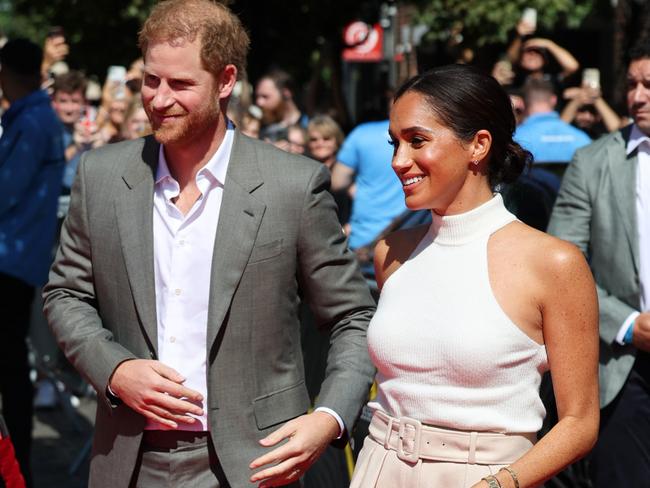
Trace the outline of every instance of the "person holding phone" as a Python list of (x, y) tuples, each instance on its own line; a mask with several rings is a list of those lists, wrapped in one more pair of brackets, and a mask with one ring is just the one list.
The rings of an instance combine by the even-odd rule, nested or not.
[[(514, 86), (521, 87), (529, 78), (545, 78), (554, 84), (556, 92), (560, 94), (563, 81), (578, 70), (580, 66), (579, 62), (569, 51), (550, 39), (534, 36), (537, 29), (537, 12), (533, 9), (526, 9), (516, 28), (515, 36), (507, 49), (507, 55), (516, 71)], [(560, 67), (559, 73), (551, 72), (550, 67), (551, 61), (555, 61)]]
[(46, 82), (50, 77), (50, 70), (55, 63), (62, 61), (66, 58), (69, 52), (69, 46), (66, 41), (64, 29), (59, 26), (54, 26), (49, 30), (43, 45), (43, 60), (41, 64), (41, 73), (43, 82)]
[(564, 97), (569, 100), (562, 111), (561, 116), (562, 120), (573, 125), (587, 133), (592, 139), (596, 139), (604, 134), (618, 130), (624, 125), (622, 118), (612, 109), (602, 96), (599, 79), (599, 73), (597, 69), (585, 69), (583, 73), (583, 81), (581, 86), (565, 90)]

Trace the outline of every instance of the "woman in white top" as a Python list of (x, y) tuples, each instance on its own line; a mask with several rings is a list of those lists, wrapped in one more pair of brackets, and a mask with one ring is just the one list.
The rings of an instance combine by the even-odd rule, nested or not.
[[(596, 440), (599, 417), (597, 373), (598, 346), (596, 290), (588, 266), (578, 248), (526, 226), (507, 211), (494, 187), (516, 180), (532, 156), (512, 140), (515, 121), (509, 98), (494, 79), (466, 65), (441, 67), (407, 81), (396, 94), (390, 117), (390, 138), (394, 148), (392, 167), (402, 182), (407, 206), (411, 209), (432, 209), (432, 226), (396, 232), (377, 245), (375, 259), (377, 281), (383, 293), (368, 332), (369, 351), (377, 369), (378, 396), (370, 405), (375, 411), (353, 478), (352, 487), (520, 488), (537, 486), (588, 452)], [(551, 369), (560, 421), (538, 443), (536, 437), (545, 413), (539, 394), (541, 375)]]

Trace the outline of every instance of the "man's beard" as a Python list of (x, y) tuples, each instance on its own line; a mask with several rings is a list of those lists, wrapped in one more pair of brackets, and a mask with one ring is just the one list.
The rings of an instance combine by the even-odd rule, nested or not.
[(155, 123), (155, 119), (150, 115), (153, 111), (150, 107), (146, 110), (151, 122), (153, 135), (158, 142), (164, 145), (188, 143), (204, 132), (206, 128), (213, 126), (218, 120), (221, 113), (217, 100), (211, 100), (209, 103), (204, 105), (200, 110), (188, 113), (184, 110), (179, 110), (171, 111), (164, 115), (180, 115), (179, 119), (166, 124)]

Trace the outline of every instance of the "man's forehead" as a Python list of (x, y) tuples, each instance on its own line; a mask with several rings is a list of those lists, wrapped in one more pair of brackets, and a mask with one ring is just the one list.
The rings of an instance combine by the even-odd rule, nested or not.
[(201, 44), (199, 39), (195, 38), (192, 39), (184, 37), (174, 37), (172, 38), (161, 38), (153, 39), (148, 43), (145, 51), (143, 52), (142, 61), (145, 67), (150, 60), (152, 53), (161, 51), (161, 50), (165, 51), (177, 49), (192, 48), (194, 47), (199, 54), (201, 49)]
[(262, 78), (258, 83), (256, 87), (256, 91), (269, 93), (270, 92), (280, 92), (273, 80), (269, 78)]
[(641, 58), (643, 59), (638, 59), (631, 62), (628, 68), (627, 75), (628, 78), (650, 79), (650, 58)]
[(52, 95), (56, 98), (65, 97), (73, 98), (84, 99), (85, 97), (81, 90), (74, 91), (72, 92), (60, 90), (58, 90)]

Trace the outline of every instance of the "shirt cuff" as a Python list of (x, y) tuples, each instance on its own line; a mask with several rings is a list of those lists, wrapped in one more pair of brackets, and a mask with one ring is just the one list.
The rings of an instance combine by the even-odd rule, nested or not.
[(633, 325), (636, 318), (641, 314), (636, 311), (630, 314), (623, 323), (617, 334), (615, 341), (621, 345), (625, 345), (629, 344), (625, 341), (625, 337), (628, 331)]
[(340, 439), (342, 438), (345, 431), (345, 426), (341, 418), (336, 412), (329, 408), (325, 407), (319, 407), (314, 410), (317, 411), (321, 411), (330, 414), (337, 422), (339, 426), (339, 434), (337, 438), (335, 439)]
[(108, 394), (114, 397), (119, 399), (119, 396), (111, 389), (110, 385), (107, 385), (106, 389), (107, 389)]

